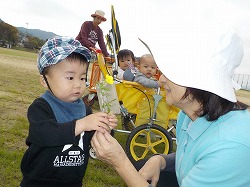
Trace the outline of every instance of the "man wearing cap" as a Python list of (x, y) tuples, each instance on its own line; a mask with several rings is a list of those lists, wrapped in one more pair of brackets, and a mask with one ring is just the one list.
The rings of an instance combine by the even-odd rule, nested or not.
[(93, 16), (93, 21), (85, 21), (82, 25), (79, 33), (77, 37), (76, 36), (76, 40), (80, 41), (81, 44), (91, 50), (96, 48), (95, 46), (97, 42), (104, 56), (105, 57), (109, 57), (109, 53), (108, 52), (104, 41), (103, 32), (101, 28), (98, 25), (107, 20), (106, 19), (104, 16), (105, 14), (104, 12), (100, 10), (96, 10), (94, 14), (91, 15), (92, 18)]

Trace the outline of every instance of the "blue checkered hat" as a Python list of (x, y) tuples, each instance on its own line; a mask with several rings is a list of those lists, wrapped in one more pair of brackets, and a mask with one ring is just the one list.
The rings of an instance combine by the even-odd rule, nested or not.
[(90, 62), (89, 61), (91, 57), (91, 52), (85, 47), (83, 47), (79, 41), (74, 39), (70, 37), (62, 36), (58, 36), (48, 39), (48, 40), (42, 47), (39, 53), (38, 60), (37, 59), (38, 64), (37, 65), (40, 73), (41, 75), (45, 67), (56, 64), (61, 61), (68, 57), (72, 52), (78, 53), (84, 56), (88, 62)]

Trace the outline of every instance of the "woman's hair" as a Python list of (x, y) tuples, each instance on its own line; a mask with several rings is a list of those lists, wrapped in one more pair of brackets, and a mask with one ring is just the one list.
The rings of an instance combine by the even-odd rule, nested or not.
[(120, 50), (117, 55), (118, 62), (120, 58), (121, 59), (122, 59), (129, 56), (131, 57), (133, 62), (135, 61), (135, 57), (133, 52), (132, 51), (127, 49), (122, 49), (124, 50)]
[(194, 99), (198, 101), (201, 105), (201, 106), (195, 113), (197, 116), (201, 117), (205, 116), (208, 121), (212, 121), (216, 120), (221, 116), (231, 111), (236, 110), (244, 110), (248, 108), (248, 105), (245, 104), (238, 101), (234, 103), (223, 98), (213, 93), (206, 91), (194, 88), (187, 87), (186, 91), (182, 98), (183, 99), (187, 98), (189, 95)]

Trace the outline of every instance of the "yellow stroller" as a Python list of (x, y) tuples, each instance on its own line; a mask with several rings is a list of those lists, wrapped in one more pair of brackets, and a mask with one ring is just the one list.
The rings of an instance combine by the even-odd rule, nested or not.
[[(131, 161), (135, 161), (152, 156), (153, 154), (160, 153), (169, 154), (173, 149), (173, 140), (175, 140), (175, 124), (177, 116), (179, 110), (175, 107), (167, 105), (165, 101), (164, 91), (159, 89), (156, 91), (153, 89), (144, 87), (140, 85), (133, 82), (127, 82), (125, 81), (116, 85), (117, 94), (120, 102), (121, 107), (122, 121), (122, 125), (124, 129), (131, 132), (128, 137), (125, 149), (127, 154)], [(124, 130), (119, 132), (125, 132)]]
[[(173, 149), (173, 142), (175, 139), (175, 123), (179, 109), (173, 106), (167, 105), (165, 101), (165, 91), (159, 89), (156, 91), (152, 88), (147, 88), (137, 83), (133, 82), (115, 79), (117, 84), (109, 85), (112, 87), (109, 91), (106, 85), (105, 87), (106, 91), (110, 93), (111, 96), (104, 102), (111, 104), (110, 106), (116, 114), (120, 113), (122, 122), (123, 129), (115, 129), (115, 132), (128, 133), (125, 150), (131, 161), (136, 161), (145, 158), (147, 158), (154, 154), (159, 153), (169, 154)], [(101, 53), (97, 54), (99, 68), (104, 78), (105, 77), (112, 75), (111, 69), (105, 66), (103, 55)], [(97, 87), (97, 93), (100, 107), (104, 104), (101, 94)]]
[[(113, 5), (111, 8), (112, 20), (112, 29), (109, 36), (108, 36), (111, 49), (114, 52), (115, 62), (112, 67), (106, 65), (103, 55), (97, 52), (97, 61), (90, 77), (91, 87), (96, 88), (99, 103), (101, 110), (108, 112), (111, 110), (117, 114), (121, 114), (122, 124), (123, 129), (115, 129), (115, 132), (125, 133), (129, 133), (126, 143), (125, 151), (132, 162), (145, 158), (147, 158), (154, 154), (159, 153), (169, 154), (173, 149), (173, 142), (175, 139), (175, 123), (179, 109), (173, 106), (167, 105), (165, 101), (165, 91), (160, 89), (156, 91), (152, 88), (147, 88), (137, 83), (126, 81), (116, 79), (118, 63), (116, 56), (116, 52), (118, 52), (121, 41), (120, 40), (120, 34), (118, 24), (115, 18)], [(116, 84), (112, 83), (114, 77)], [(98, 79), (96, 79), (96, 75), (98, 75)], [(99, 73), (94, 72), (99, 70)], [(111, 77), (112, 81), (109, 81)], [(144, 43), (146, 47), (148, 46)]]

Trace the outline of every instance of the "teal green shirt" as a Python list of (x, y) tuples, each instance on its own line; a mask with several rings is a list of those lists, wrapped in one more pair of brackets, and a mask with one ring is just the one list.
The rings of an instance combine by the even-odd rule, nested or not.
[(220, 117), (218, 120), (210, 122), (203, 117), (197, 119), (193, 122), (185, 113), (180, 112), (178, 119), (177, 127), (176, 131), (177, 139), (176, 166), (176, 171), (178, 182), (181, 187), (250, 187), (250, 113), (246, 110), (241, 111), (232, 111)]

